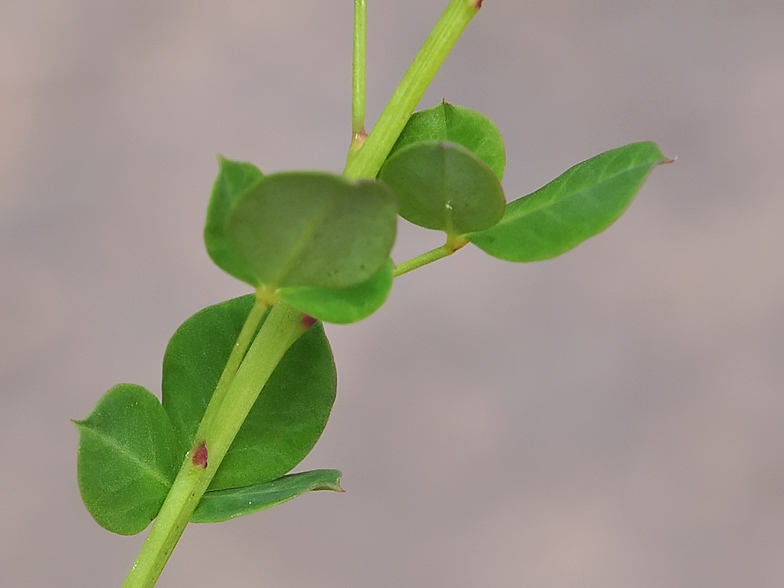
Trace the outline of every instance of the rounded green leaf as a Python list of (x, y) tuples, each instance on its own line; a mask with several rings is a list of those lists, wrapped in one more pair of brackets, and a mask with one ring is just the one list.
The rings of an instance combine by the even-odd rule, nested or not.
[(651, 171), (655, 166), (669, 161), (654, 142), (641, 142), (608, 151), (572, 167), (555, 180), (533, 193), (510, 203), (502, 220), (492, 228), (466, 235), (465, 238), (492, 256), (509, 261), (524, 262), (544, 260), (558, 256), (609, 227), (627, 208)]
[(341, 472), (337, 470), (315, 470), (311, 471), (287, 475), (266, 483), (244, 487), (210, 491), (205, 493), (191, 518), (191, 522), (201, 523), (220, 522), (265, 510), (288, 501), (310, 491), (328, 490), (342, 492), (340, 485)]
[(460, 235), (492, 227), (502, 218), (505, 208), (504, 194), (498, 179), (492, 170), (473, 153), (461, 145), (433, 140), (417, 142), (404, 147), (388, 158), (381, 170), (379, 177), (390, 186), (398, 197), (400, 215), (411, 223), (427, 228), (444, 231), (450, 235)]
[(392, 287), (394, 264), (390, 259), (375, 276), (358, 285), (340, 289), (330, 289), (303, 287), (283, 288), (279, 290), (280, 299), (309, 315), (322, 321), (341, 324), (347, 324), (362, 320), (380, 308), (386, 300)]
[(229, 210), (242, 196), (257, 185), (264, 176), (257, 167), (249, 163), (231, 161), (219, 156), (219, 173), (214, 183), (208, 207), (204, 235), (205, 244), (209, 255), (216, 265), (231, 275), (255, 287), (260, 285), (259, 279), (252, 267), (226, 236), (224, 228)]
[(325, 428), (336, 394), (336, 372), (332, 354), (321, 323), (316, 323), (290, 347), (274, 371), (251, 410), (210, 485), (210, 489), (234, 488), (273, 480), (289, 472), (307, 456)]
[(77, 464), (78, 483), (83, 500), (89, 512), (100, 525), (113, 532), (124, 535), (132, 535), (143, 531), (157, 515), (177, 472), (182, 455), (178, 448), (172, 426), (158, 399), (143, 387), (132, 384), (120, 384), (107, 392), (85, 420), (75, 422), (80, 434)]
[[(336, 374), (332, 353), (321, 324), (317, 322), (290, 347), (272, 374), (226, 455), (209, 488), (216, 489), (246, 486), (276, 479), (294, 468), (312, 449), (325, 427), (336, 394)], [(163, 405), (177, 432), (180, 448), (190, 448), (203, 415), (245, 320), (253, 304), (254, 296), (248, 295), (205, 308), (185, 321), (170, 340), (163, 361)]]
[(336, 175), (320, 172), (288, 172), (266, 176), (258, 185), (243, 196), (230, 211), (225, 226), (226, 233), (254, 270), (263, 284), (270, 288), (301, 286), (324, 288), (343, 288), (365, 282), (377, 273), (387, 261), (394, 241), (396, 228), (396, 204), (394, 194), (382, 182), (365, 180), (353, 182)]
[(406, 146), (420, 141), (435, 140), (460, 144), (470, 150), (489, 166), (501, 181), (503, 178), (506, 161), (504, 142), (500, 132), (491, 119), (481, 113), (471, 109), (450, 104), (443, 101), (438, 106), (414, 113), (409, 119), (391, 152), (392, 154)]

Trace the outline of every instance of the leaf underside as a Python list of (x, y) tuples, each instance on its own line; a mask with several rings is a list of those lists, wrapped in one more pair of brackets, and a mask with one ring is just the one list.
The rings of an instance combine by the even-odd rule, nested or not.
[(434, 140), (426, 140), (407, 145), (388, 158), (378, 177), (390, 186), (398, 197), (399, 214), (411, 223), (430, 229), (445, 231), (449, 235), (460, 235), (492, 227), (502, 218), (506, 205), (502, 188), (496, 175), (485, 163), (462, 145)]
[(228, 214), (225, 225), (225, 231), (232, 243), (253, 268), (261, 283), (270, 289), (289, 287), (310, 287), (336, 289), (354, 286), (372, 278), (387, 262), (396, 233), (396, 200), (394, 194), (383, 183), (373, 180), (349, 181), (340, 176), (321, 172), (286, 172), (267, 176), (237, 202)]
[(286, 502), (309, 491), (328, 490), (342, 492), (340, 485), (341, 472), (337, 470), (316, 470), (284, 476), (272, 481), (251, 486), (206, 492), (192, 516), (191, 522), (201, 523), (220, 522), (261, 511)]
[(503, 179), (506, 161), (505, 148), (501, 133), (491, 119), (477, 111), (443, 102), (432, 108), (416, 112), (411, 116), (390, 153), (390, 156), (403, 147), (422, 141), (434, 140), (459, 144), (468, 149), (492, 169), (500, 181)]
[(394, 263), (389, 259), (379, 272), (367, 281), (351, 287), (336, 289), (330, 289), (306, 287), (293, 287), (280, 289), (279, 298), (301, 311), (320, 320), (331, 323), (344, 324), (352, 323), (364, 319), (377, 310), (386, 300), (392, 287)]

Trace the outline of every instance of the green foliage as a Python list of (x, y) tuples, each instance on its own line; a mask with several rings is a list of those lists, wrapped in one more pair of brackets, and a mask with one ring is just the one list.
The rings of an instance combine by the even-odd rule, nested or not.
[(492, 227), (503, 217), (505, 206), (504, 194), (497, 177), (491, 168), (469, 150), (461, 145), (433, 140), (425, 140), (409, 144), (397, 151), (386, 160), (379, 177), (391, 187), (399, 199), (399, 214), (407, 220), (422, 227), (444, 231), (450, 236), (459, 235)]
[(394, 263), (389, 258), (386, 264), (370, 279), (357, 285), (338, 289), (331, 289), (307, 287), (289, 287), (280, 289), (280, 298), (305, 313), (326, 322), (342, 324), (352, 323), (364, 319), (377, 310), (386, 300), (392, 287)]
[[(76, 422), (80, 432), (78, 459), (78, 479), (84, 502), (98, 523), (117, 534), (134, 534), (140, 532), (154, 519), (171, 486), (183, 455), (191, 448), (202, 417), (254, 301), (254, 297), (249, 295), (208, 307), (188, 318), (175, 333), (166, 350), (163, 367), (163, 405), (145, 388), (131, 384), (122, 384), (107, 392), (87, 419)], [(336, 374), (331, 351), (322, 327), (317, 322), (289, 348), (267, 382), (209, 486), (214, 490), (254, 485), (269, 482), (289, 472), (308, 454), (324, 429), (335, 397)]]
[(191, 522), (203, 523), (208, 522), (220, 522), (261, 511), (283, 503), (310, 491), (328, 490), (342, 492), (340, 485), (341, 472), (337, 470), (315, 470), (284, 476), (270, 482), (244, 487), (206, 492), (191, 518)]
[(200, 422), (244, 323), (254, 303), (254, 296), (248, 295), (210, 306), (198, 312), (183, 322), (170, 339), (163, 358), (162, 377), (162, 404), (170, 418), (176, 434), (180, 451), (182, 455), (191, 448)]
[(205, 246), (211, 258), (218, 266), (231, 275), (255, 287), (260, 285), (259, 279), (251, 265), (235, 248), (225, 233), (225, 224), (229, 212), (239, 199), (258, 184), (264, 177), (261, 171), (255, 166), (249, 163), (235, 162), (219, 156), (219, 174), (214, 183), (208, 206), (204, 234)]
[(132, 384), (119, 384), (104, 395), (86, 419), (75, 422), (80, 434), (77, 462), (77, 474), (80, 491), (87, 509), (101, 526), (117, 534), (130, 535), (141, 532), (156, 516), (176, 474), (182, 454), (178, 451), (174, 430), (168, 416), (155, 396), (143, 387)]
[(494, 227), (467, 235), (467, 239), (491, 255), (508, 261), (525, 262), (544, 260), (560, 255), (607, 228), (625, 211), (653, 168), (668, 161), (655, 143), (641, 142), (611, 150), (574, 166), (555, 180), (533, 193), (510, 203), (502, 220)]
[[(330, 347), (321, 325), (316, 323), (289, 349), (267, 382), (211, 483), (210, 489), (244, 486), (270, 481), (290, 471), (304, 458), (319, 438), (326, 424), (336, 393), (336, 372)], [(248, 295), (208, 307), (186, 320), (175, 333), (169, 343), (163, 360), (162, 402), (177, 430), (180, 447), (188, 449), (193, 445), (197, 430), (236, 340), (253, 304), (253, 296)]]
[(491, 119), (483, 114), (465, 107), (456, 106), (443, 101), (435, 107), (414, 113), (408, 121), (393, 148), (390, 155), (407, 146), (422, 141), (433, 140), (456, 143), (468, 149), (492, 169), (500, 181), (503, 179), (506, 162), (505, 148), (501, 133)]
[(229, 212), (224, 226), (228, 237), (254, 270), (260, 282), (270, 289), (285, 287), (309, 287), (339, 289), (357, 285), (373, 277), (387, 261), (394, 241), (396, 229), (396, 204), (394, 194), (382, 183), (371, 180), (352, 182), (336, 175), (320, 172), (286, 172), (267, 176), (242, 196)]
[(210, 485), (211, 489), (238, 487), (270, 481), (290, 471), (308, 454), (324, 430), (335, 398), (336, 388), (336, 373), (331, 351), (321, 325), (317, 323), (293, 344), (275, 369), (247, 417)]
[[(668, 160), (654, 143), (636, 143), (604, 153), (575, 166), (548, 185), (507, 205), (501, 185), (506, 165), (504, 142), (495, 124), (483, 114), (445, 102), (410, 116), (445, 57), (482, 2), (452, 1), (369, 136), (364, 134), (364, 0), (356, 0), (353, 136), (344, 176), (312, 171), (292, 171), (265, 175), (252, 164), (219, 158), (219, 172), (209, 199), (204, 235), (207, 252), (218, 267), (255, 288), (255, 293), (207, 307), (186, 320), (171, 338), (163, 360), (162, 403), (143, 387), (123, 383), (107, 392), (87, 418), (76, 423), (79, 430), (78, 483), (86, 507), (100, 525), (119, 534), (136, 534), (158, 517), (123, 588), (152, 588), (187, 522), (218, 522), (261, 511), (312, 490), (341, 490), (338, 470), (320, 470), (287, 475), (310, 452), (325, 428), (336, 395), (336, 372), (330, 347), (321, 322), (350, 323), (366, 318), (386, 302), (394, 277), (451, 254), (470, 242), (494, 257), (512, 261), (537, 261), (557, 256), (607, 228), (624, 212), (653, 168)], [(414, 224), (446, 233), (445, 245), (395, 266), (390, 258), (398, 214)]]

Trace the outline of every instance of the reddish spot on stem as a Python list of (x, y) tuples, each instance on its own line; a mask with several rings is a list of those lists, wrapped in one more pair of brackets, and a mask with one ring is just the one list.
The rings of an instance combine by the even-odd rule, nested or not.
[(203, 469), (206, 469), (208, 464), (208, 452), (206, 442), (202, 442), (193, 452), (192, 462), (195, 467)]
[(304, 313), (301, 322), (302, 326), (306, 329), (308, 329), (315, 323), (317, 319), (309, 315), (305, 314)]
[(475, 7), (477, 10), (481, 8), (482, 6), (483, 0), (476, 0), (475, 5)]

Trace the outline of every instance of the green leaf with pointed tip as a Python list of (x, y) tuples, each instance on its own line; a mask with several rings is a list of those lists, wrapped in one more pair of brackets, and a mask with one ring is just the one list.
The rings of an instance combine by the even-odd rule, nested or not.
[[(336, 389), (336, 372), (330, 347), (320, 323), (316, 323), (289, 348), (269, 379), (226, 455), (209, 489), (240, 487), (274, 480), (290, 471), (309, 453), (324, 429), (334, 401)], [(202, 417), (244, 322), (253, 304), (254, 296), (248, 295), (205, 308), (185, 321), (171, 339), (164, 356), (163, 369), (163, 405), (175, 428), (181, 448), (190, 448)]]
[(340, 289), (331, 289), (300, 287), (283, 288), (279, 290), (280, 299), (285, 301), (299, 310), (322, 321), (340, 324), (348, 324), (364, 319), (377, 310), (386, 300), (392, 287), (394, 263), (390, 259), (375, 276), (358, 285)]
[(492, 227), (504, 216), (505, 200), (502, 188), (494, 172), (473, 153), (461, 145), (432, 140), (417, 142), (404, 147), (388, 158), (381, 170), (379, 177), (392, 188), (398, 198), (400, 215), (411, 223), (427, 228), (444, 231), (450, 235), (460, 235)]
[(227, 215), (234, 204), (245, 194), (256, 186), (264, 177), (261, 171), (250, 163), (232, 161), (219, 156), (219, 173), (214, 183), (208, 207), (204, 236), (206, 248), (211, 259), (222, 269), (231, 275), (255, 287), (261, 284), (253, 268), (230, 241), (224, 231)]
[(533, 193), (510, 203), (502, 220), (492, 228), (466, 235), (465, 238), (492, 256), (509, 261), (522, 262), (538, 261), (556, 257), (609, 227), (627, 208), (651, 171), (655, 166), (669, 161), (656, 144), (649, 142), (641, 142), (610, 150), (572, 167), (555, 180)]
[(435, 140), (460, 144), (470, 150), (489, 166), (501, 181), (503, 178), (506, 161), (504, 142), (500, 132), (490, 118), (472, 109), (453, 105), (443, 101), (438, 106), (414, 113), (407, 123), (389, 155), (406, 146), (420, 141)]
[(191, 522), (200, 523), (220, 522), (262, 511), (290, 500), (310, 491), (328, 490), (342, 492), (340, 485), (341, 472), (337, 470), (314, 470), (285, 476), (269, 482), (245, 487), (213, 491), (205, 493), (191, 518)]
[(83, 500), (89, 512), (102, 527), (121, 535), (132, 535), (143, 531), (157, 515), (176, 475), (182, 455), (178, 449), (172, 424), (157, 398), (143, 387), (132, 384), (120, 384), (107, 392), (86, 419), (75, 422), (80, 434), (77, 464), (78, 483)]
[(387, 261), (395, 237), (396, 225), (396, 197), (383, 183), (373, 180), (350, 181), (340, 176), (321, 172), (287, 172), (267, 176), (254, 188), (242, 197), (229, 213), (225, 227), (227, 235), (252, 266), (263, 284), (270, 288), (301, 286), (324, 288), (344, 288), (365, 282), (377, 273)]

